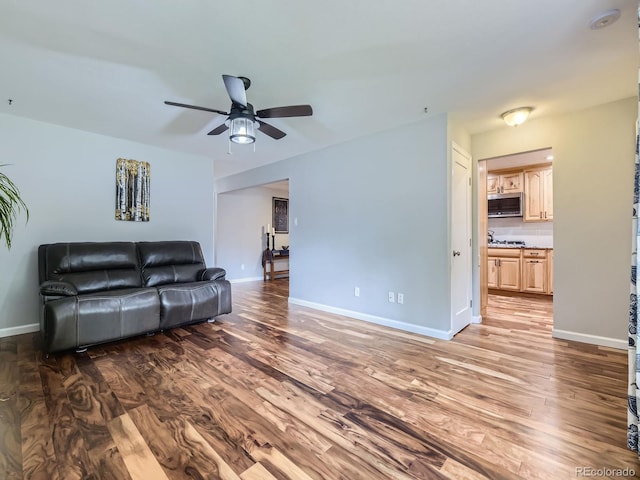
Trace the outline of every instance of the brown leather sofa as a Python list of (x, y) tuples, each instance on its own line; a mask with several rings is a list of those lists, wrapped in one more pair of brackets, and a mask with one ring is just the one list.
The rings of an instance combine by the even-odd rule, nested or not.
[(74, 349), (81, 351), (90, 346), (142, 334), (147, 334), (182, 325), (205, 320), (211, 321), (219, 315), (231, 312), (231, 288), (223, 268), (207, 268), (199, 243), (191, 241), (162, 241), (158, 242), (103, 242), (59, 243), (40, 245), (38, 251), (41, 309), (40, 325), (45, 353)]

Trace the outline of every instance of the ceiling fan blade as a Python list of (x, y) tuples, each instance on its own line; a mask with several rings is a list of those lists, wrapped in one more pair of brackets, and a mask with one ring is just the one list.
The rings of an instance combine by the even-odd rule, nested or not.
[(287, 106), (270, 108), (257, 111), (255, 115), (261, 118), (268, 118), (291, 117), (311, 116), (313, 113), (312, 107), (309, 105), (295, 105), (291, 106)]
[(256, 120), (259, 124), (258, 130), (275, 139), (280, 139), (287, 135), (286, 133), (271, 125), (266, 123), (259, 120)]
[(224, 123), (210, 131), (207, 135), (218, 135), (224, 132), (229, 129), (228, 128), (227, 125)]
[(185, 104), (167, 101), (163, 102), (168, 105), (186, 108), (217, 113), (223, 115), (229, 115), (229, 113), (220, 110), (204, 107)]
[(241, 78), (228, 75), (222, 75), (225, 87), (232, 102), (246, 107), (247, 105), (246, 93), (244, 83)]

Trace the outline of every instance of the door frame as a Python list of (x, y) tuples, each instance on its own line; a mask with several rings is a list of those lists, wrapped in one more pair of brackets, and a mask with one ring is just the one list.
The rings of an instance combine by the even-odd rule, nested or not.
[(480, 310), (479, 308), (480, 317), (479, 321), (487, 316), (488, 292), (488, 234), (488, 210), (487, 187), (487, 166), (486, 159), (477, 161), (478, 169), (478, 239), (479, 261), (480, 299)]
[(553, 151), (553, 146), (547, 146), (534, 149), (516, 152), (490, 157), (480, 159), (476, 161), (478, 171), (477, 178), (478, 183), (477, 198), (478, 232), (477, 231), (478, 239), (477, 243), (478, 247), (479, 264), (480, 302), (480, 322), (487, 316), (488, 294), (488, 247), (487, 243), (488, 239), (488, 211), (487, 188), (487, 161), (489, 160), (513, 156), (532, 152), (536, 152), (549, 149)]

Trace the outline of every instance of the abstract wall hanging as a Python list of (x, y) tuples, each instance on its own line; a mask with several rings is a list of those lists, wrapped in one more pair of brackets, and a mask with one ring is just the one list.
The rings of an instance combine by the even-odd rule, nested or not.
[(272, 203), (273, 226), (275, 233), (285, 234), (289, 232), (288, 209), (288, 199), (284, 198), (272, 197), (273, 205)]
[(149, 221), (150, 217), (149, 205), (150, 203), (150, 163), (119, 158), (116, 164), (116, 195), (115, 216), (116, 220), (131, 221)]

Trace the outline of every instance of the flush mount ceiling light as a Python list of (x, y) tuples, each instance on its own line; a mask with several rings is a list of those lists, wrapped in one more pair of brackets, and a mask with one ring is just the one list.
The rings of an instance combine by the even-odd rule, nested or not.
[(520, 107), (505, 112), (501, 114), (501, 118), (504, 120), (507, 125), (515, 127), (525, 122), (528, 118), (530, 114), (533, 109), (532, 107)]
[(614, 23), (620, 16), (620, 9), (612, 9), (603, 12), (597, 15), (591, 20), (590, 24), (590, 28), (593, 30), (601, 29), (606, 27)]

